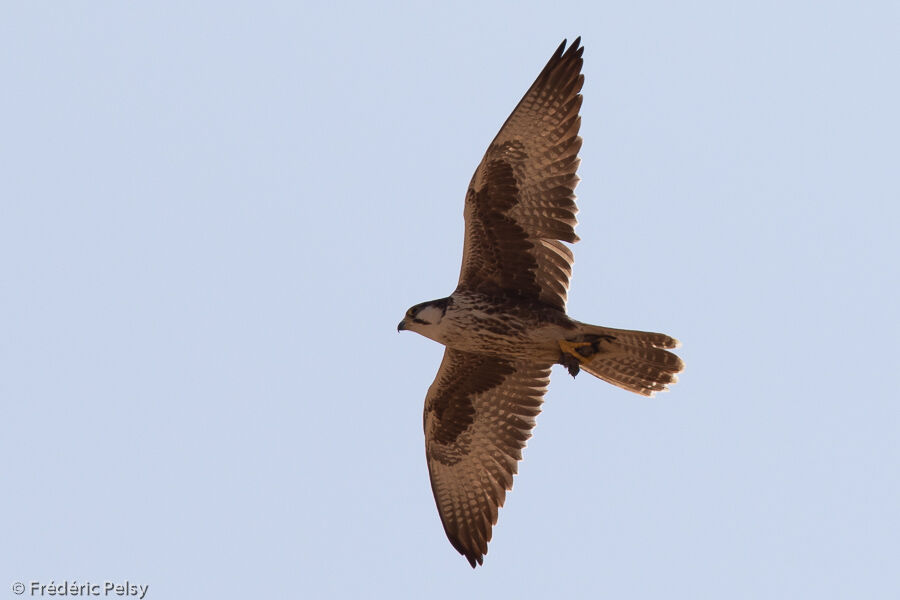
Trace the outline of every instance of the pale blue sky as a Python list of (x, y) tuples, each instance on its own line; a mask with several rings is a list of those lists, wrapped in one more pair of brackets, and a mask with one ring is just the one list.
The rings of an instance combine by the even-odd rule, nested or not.
[[(0, 549), (0, 586), (35, 580), (127, 580), (151, 586), (147, 598), (581, 597), (656, 599), (895, 598), (900, 588), (900, 406), (896, 390), (900, 328), (900, 140), (900, 10), (896, 2), (639, 2), (350, 4), (97, 2), (3, 2), (0, 11), (0, 384), (4, 499)], [(558, 367), (483, 567), (473, 572), (445, 539), (429, 487), (423, 448), (422, 403), (443, 352), (437, 343), (394, 329), (408, 306), (452, 292), (460, 264), (464, 189), (488, 142), (562, 39), (582, 35), (585, 48), (579, 236), (569, 311), (578, 320), (665, 332), (682, 339), (687, 370), (673, 391), (648, 400)]]

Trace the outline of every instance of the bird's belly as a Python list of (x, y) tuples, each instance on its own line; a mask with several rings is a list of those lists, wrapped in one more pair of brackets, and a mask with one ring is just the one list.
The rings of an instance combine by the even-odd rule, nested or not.
[(506, 357), (525, 358), (553, 362), (557, 360), (560, 351), (557, 341), (563, 337), (562, 328), (557, 325), (533, 322), (516, 318), (509, 315), (497, 315), (471, 310), (464, 318), (454, 319), (444, 319), (441, 342), (447, 346), (462, 351)]

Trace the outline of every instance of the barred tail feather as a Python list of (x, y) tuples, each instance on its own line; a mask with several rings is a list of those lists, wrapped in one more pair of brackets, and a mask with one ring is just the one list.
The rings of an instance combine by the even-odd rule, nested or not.
[(588, 341), (594, 339), (600, 340), (595, 352), (584, 358), (580, 365), (583, 370), (618, 387), (646, 396), (652, 396), (656, 392), (666, 390), (668, 385), (677, 382), (677, 373), (683, 370), (685, 364), (678, 356), (666, 350), (680, 346), (677, 340), (665, 334), (617, 329), (587, 325), (583, 325), (578, 338)]

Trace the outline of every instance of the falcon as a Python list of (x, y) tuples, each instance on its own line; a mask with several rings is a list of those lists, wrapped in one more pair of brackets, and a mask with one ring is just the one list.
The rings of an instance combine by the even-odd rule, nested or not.
[(567, 292), (574, 256), (566, 244), (578, 241), (575, 226), (578, 153), (583, 140), (579, 137), (583, 54), (579, 38), (567, 49), (564, 40), (491, 142), (468, 187), (464, 205), (465, 235), (461, 272), (456, 290), (448, 297), (417, 304), (407, 311), (397, 330), (412, 330), (447, 347), (437, 374), (425, 397), (424, 422), (427, 461), (433, 493), (445, 532), (454, 548), (474, 566), (482, 564), (498, 514), (539, 414), (553, 364), (562, 364), (574, 378), (581, 370), (626, 390), (650, 397), (675, 382), (684, 362), (668, 350), (680, 346), (677, 340), (664, 334), (609, 328), (579, 322), (566, 315)]

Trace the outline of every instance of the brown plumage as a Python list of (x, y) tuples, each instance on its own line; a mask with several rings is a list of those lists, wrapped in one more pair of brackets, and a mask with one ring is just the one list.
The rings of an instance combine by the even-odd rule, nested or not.
[(530, 435), (549, 381), (550, 365), (540, 365), (459, 351), (447, 348), (436, 378), (426, 397), (424, 416), (426, 451), (432, 487), (446, 533), (454, 547), (474, 565), (481, 562), (507, 490), (511, 489), (521, 451)]
[(444, 529), (454, 548), (464, 555), (473, 567), (482, 562), (507, 491), (511, 489), (522, 451), (536, 421), (554, 362), (564, 365), (573, 376), (582, 370), (629, 391), (649, 396), (674, 382), (684, 363), (668, 350), (679, 343), (668, 335), (595, 326), (570, 319), (565, 311), (573, 254), (562, 242), (575, 243), (577, 177), (583, 53), (579, 38), (567, 49), (564, 40), (497, 134), (471, 179), (465, 202), (465, 242), (459, 284), (451, 296), (411, 307), (397, 329), (411, 329), (448, 347), (435, 379), (426, 396), (424, 418), (427, 460), (433, 492)]

